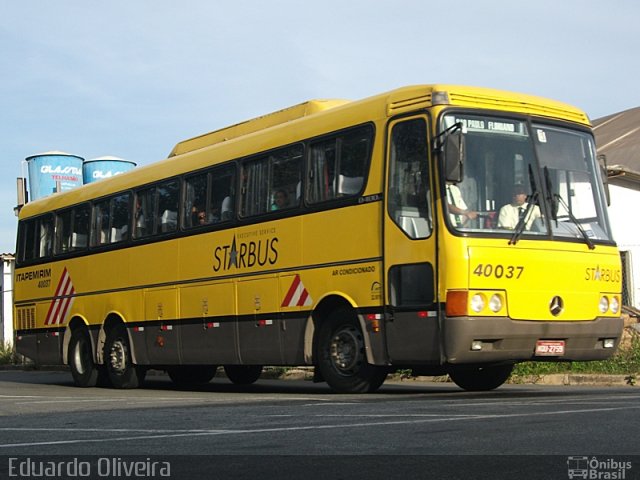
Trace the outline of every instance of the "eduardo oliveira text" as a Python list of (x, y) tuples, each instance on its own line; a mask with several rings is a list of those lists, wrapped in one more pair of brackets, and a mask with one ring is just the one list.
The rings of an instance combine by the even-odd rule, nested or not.
[(56, 460), (50, 456), (46, 459), (26, 457), (9, 457), (8, 476), (18, 478), (45, 478), (49, 479), (64, 478), (102, 477), (107, 478), (148, 478), (171, 477), (171, 466), (169, 461), (157, 461), (150, 458), (136, 459), (118, 457), (74, 458), (66, 458), (62, 460)]

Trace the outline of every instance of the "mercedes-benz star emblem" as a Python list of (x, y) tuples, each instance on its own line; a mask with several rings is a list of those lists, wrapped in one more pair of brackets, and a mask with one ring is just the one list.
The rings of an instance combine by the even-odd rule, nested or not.
[(557, 316), (563, 311), (564, 307), (564, 303), (561, 297), (559, 296), (554, 296), (551, 300), (549, 306), (550, 311), (553, 316)]

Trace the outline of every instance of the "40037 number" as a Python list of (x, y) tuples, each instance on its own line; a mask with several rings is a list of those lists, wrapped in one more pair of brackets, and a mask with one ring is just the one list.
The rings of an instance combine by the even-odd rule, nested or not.
[(482, 277), (490, 277), (512, 279), (519, 279), (524, 271), (524, 266), (495, 264), (478, 264), (473, 273), (474, 275)]

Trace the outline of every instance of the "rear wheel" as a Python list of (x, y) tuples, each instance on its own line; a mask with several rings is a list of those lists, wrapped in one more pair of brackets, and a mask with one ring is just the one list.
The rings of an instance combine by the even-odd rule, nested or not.
[(352, 310), (344, 308), (333, 312), (322, 325), (318, 335), (318, 367), (322, 376), (332, 389), (340, 393), (363, 393), (372, 392), (378, 389), (386, 379), (387, 373), (386, 368), (369, 364), (366, 358), (365, 340), (356, 315)]
[(218, 366), (200, 365), (180, 365), (168, 368), (167, 372), (172, 381), (178, 386), (183, 387), (197, 386), (209, 383), (214, 377)]
[(120, 389), (130, 389), (137, 388), (142, 384), (146, 371), (141, 367), (134, 365), (132, 361), (131, 352), (127, 330), (124, 325), (120, 324), (111, 329), (107, 334), (105, 345), (105, 361), (108, 377), (113, 387)]
[(98, 384), (99, 371), (97, 366), (94, 362), (92, 344), (87, 330), (83, 327), (75, 329), (72, 333), (69, 345), (68, 354), (68, 362), (75, 384), (80, 387), (94, 387)]
[(488, 391), (497, 388), (507, 381), (515, 365), (491, 365), (483, 366), (461, 367), (452, 370), (448, 373), (454, 383), (465, 390), (470, 391)]
[(262, 365), (225, 365), (224, 367), (225, 373), (232, 383), (240, 385), (247, 385), (255, 383), (259, 378), (262, 372)]

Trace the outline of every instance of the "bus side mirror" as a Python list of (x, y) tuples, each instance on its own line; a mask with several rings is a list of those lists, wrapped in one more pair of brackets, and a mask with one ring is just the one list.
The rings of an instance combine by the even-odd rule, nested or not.
[(444, 160), (445, 178), (447, 182), (458, 183), (463, 180), (463, 173), (466, 151), (465, 137), (463, 132), (461, 129), (451, 133), (446, 136), (444, 147)]

